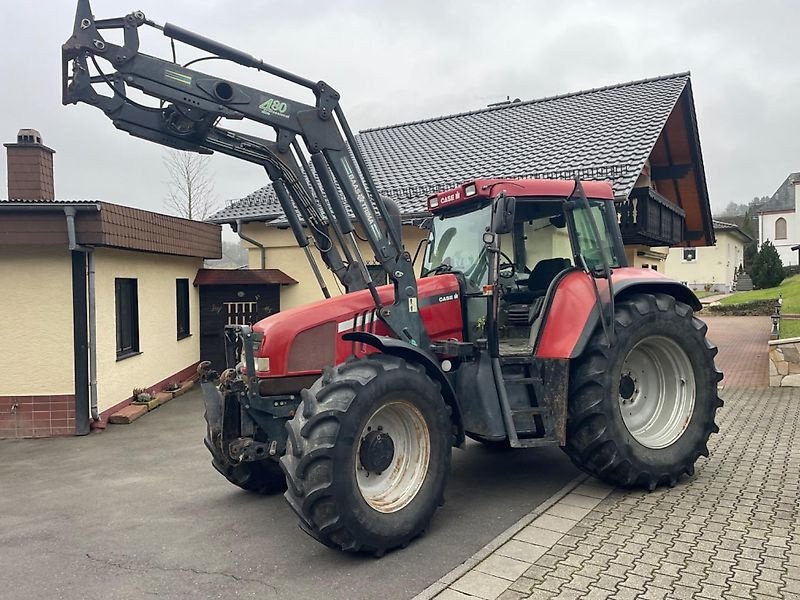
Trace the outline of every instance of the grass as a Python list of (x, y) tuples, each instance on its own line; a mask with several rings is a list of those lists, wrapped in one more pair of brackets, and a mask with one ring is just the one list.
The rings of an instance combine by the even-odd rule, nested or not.
[(703, 298), (714, 295), (716, 295), (720, 292), (696, 290), (695, 291), (695, 295), (699, 298), (697, 299)]
[(796, 314), (800, 313), (800, 274), (786, 279), (777, 287), (749, 291), (737, 293), (722, 299), (720, 305), (737, 305), (760, 300), (776, 299), (781, 295), (783, 299), (782, 308), (782, 312)]
[[(740, 305), (760, 300), (776, 299), (782, 296), (782, 304), (781, 309), (782, 313), (796, 314), (800, 313), (800, 274), (786, 279), (777, 287), (763, 289), (737, 293), (722, 299), (720, 305)], [(780, 339), (800, 337), (800, 320), (788, 319), (782, 319), (780, 323)]]
[(780, 324), (780, 338), (783, 339), (796, 337), (800, 337), (800, 319), (781, 319)]

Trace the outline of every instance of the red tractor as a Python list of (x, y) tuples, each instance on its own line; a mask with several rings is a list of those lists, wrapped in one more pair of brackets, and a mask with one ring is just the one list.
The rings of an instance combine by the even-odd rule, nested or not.
[[(313, 82), (173, 25), (156, 26), (139, 11), (118, 19), (94, 20), (87, 0), (80, 0), (73, 35), (64, 45), (63, 103), (86, 102), (101, 108), (120, 130), (167, 146), (205, 153), (218, 151), (264, 166), (298, 243), (306, 252), (326, 299), (275, 314), (251, 326), (228, 326), (229, 366), (220, 374), (201, 364), (207, 423), (206, 443), (218, 471), (240, 488), (267, 493), (283, 491), (306, 532), (332, 548), (377, 554), (406, 545), (425, 530), (443, 500), (452, 447), (462, 447), (467, 437), (484, 444), (514, 448), (559, 445), (581, 469), (615, 485), (653, 489), (692, 474), (698, 456), (708, 456), (707, 440), (714, 431), (721, 373), (714, 366), (715, 347), (706, 340), (706, 327), (693, 313), (702, 307), (690, 289), (654, 271), (627, 267), (610, 185), (599, 182), (481, 178), (428, 198), (432, 228), (419, 278), (402, 242), (399, 212), (392, 202), (380, 196), (339, 105), (339, 94), (324, 82)], [(138, 52), (138, 28), (144, 24), (160, 28), (166, 36), (309, 89), (317, 101), (306, 105)], [(251, 119), (274, 129), (275, 141), (234, 132), (217, 125), (223, 119)], [(348, 292), (332, 299), (308, 245), (312, 244)], [(364, 238), (392, 284), (374, 285), (356, 237)], [(146, 106), (127, 97), (129, 86), (161, 100), (158, 106)], [(123, 45), (106, 42), (99, 30), (123, 29)], [(102, 72), (97, 56), (111, 64), (114, 74)], [(112, 95), (98, 94), (95, 85), (108, 85)]]

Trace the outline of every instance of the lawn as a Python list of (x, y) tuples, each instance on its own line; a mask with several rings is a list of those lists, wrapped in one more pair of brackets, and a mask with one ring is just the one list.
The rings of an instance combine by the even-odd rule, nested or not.
[(759, 300), (776, 299), (781, 295), (783, 299), (782, 304), (782, 312), (796, 314), (800, 313), (800, 274), (786, 279), (777, 287), (749, 291), (737, 293), (722, 299), (720, 305), (737, 305)]
[[(719, 304), (727, 306), (732, 305), (740, 305), (760, 300), (776, 299), (782, 296), (782, 304), (781, 309), (782, 313), (800, 314), (800, 274), (786, 279), (777, 287), (737, 293), (722, 299)], [(788, 319), (782, 319), (780, 325), (780, 338), (800, 337), (800, 320)]]

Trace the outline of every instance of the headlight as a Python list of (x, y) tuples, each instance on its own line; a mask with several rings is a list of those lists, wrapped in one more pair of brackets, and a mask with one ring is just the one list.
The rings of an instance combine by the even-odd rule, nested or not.
[[(256, 372), (268, 372), (270, 369), (270, 362), (268, 357), (254, 357), (254, 364)], [(244, 352), (242, 351), (240, 355), (240, 363), (244, 369), (247, 367), (246, 357)]]

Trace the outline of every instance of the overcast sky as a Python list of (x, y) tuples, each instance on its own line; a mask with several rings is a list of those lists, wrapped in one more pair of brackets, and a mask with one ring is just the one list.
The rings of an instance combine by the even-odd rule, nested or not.
[[(157, 23), (171, 22), (242, 49), (269, 62), (313, 79), (325, 79), (342, 93), (342, 105), (354, 130), (481, 108), (508, 96), (525, 100), (648, 77), (690, 70), (711, 201), (715, 210), (762, 195), (771, 195), (789, 172), (800, 170), (800, 74), (797, 37), (800, 3), (789, 1), (671, 1), (667, 2), (581, 1), (438, 1), (434, 0), (313, 2), (297, 0), (93, 0), (96, 18), (120, 16), (139, 9)], [(0, 0), (5, 13), (0, 23), (0, 42), (3, 52), (0, 89), (0, 142), (14, 141), (19, 127), (34, 127), (42, 133), (45, 144), (55, 149), (56, 194), (59, 199), (97, 199), (154, 210), (163, 210), (167, 176), (162, 161), (166, 149), (116, 130), (99, 110), (85, 105), (63, 107), (60, 100), (60, 46), (71, 34), (75, 2), (70, 0)], [(260, 169), (217, 154), (211, 159), (219, 202), (240, 197), (268, 183)], [(309, 102), (303, 91), (292, 91), (269, 77), (241, 67), (214, 67), (214, 61), (206, 66), (229, 78)], [(142, 39), (141, 51), (168, 58), (168, 40), (153, 30)], [(179, 61), (198, 56), (179, 44)], [(1, 160), (0, 180), (6, 182), (5, 160)]]

